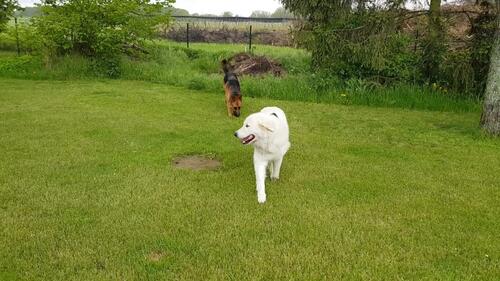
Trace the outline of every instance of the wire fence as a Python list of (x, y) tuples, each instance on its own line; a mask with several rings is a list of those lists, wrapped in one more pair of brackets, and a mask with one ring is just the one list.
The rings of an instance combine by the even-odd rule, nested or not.
[(188, 47), (190, 42), (223, 43), (247, 43), (249, 50), (252, 50), (252, 43), (283, 46), (290, 46), (292, 42), (290, 34), (291, 27), (297, 22), (297, 19), (291, 18), (262, 18), (240, 17), (219, 17), (197, 16), (174, 16), (174, 22), (167, 27), (162, 28), (161, 32), (161, 36), (168, 39), (180, 42), (185, 42)]
[(251, 22), (256, 23), (286, 23), (296, 21), (298, 20), (294, 18), (276, 18), (242, 17), (223, 17), (201, 16), (172, 16), (178, 21), (203, 21), (226, 22), (231, 22), (236, 23), (243, 22), (247, 23)]

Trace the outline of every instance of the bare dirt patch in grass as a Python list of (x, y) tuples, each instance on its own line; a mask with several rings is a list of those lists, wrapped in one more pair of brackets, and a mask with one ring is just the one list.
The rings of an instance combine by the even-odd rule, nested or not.
[(206, 170), (214, 170), (218, 169), (221, 165), (220, 161), (214, 158), (200, 155), (189, 155), (187, 156), (181, 156), (174, 158), (173, 163), (174, 167), (182, 169), (188, 169), (197, 171)]
[(158, 262), (164, 258), (165, 254), (165, 253), (158, 251), (153, 251), (155, 252), (151, 252), (148, 256), (147, 254), (147, 259), (152, 262)]

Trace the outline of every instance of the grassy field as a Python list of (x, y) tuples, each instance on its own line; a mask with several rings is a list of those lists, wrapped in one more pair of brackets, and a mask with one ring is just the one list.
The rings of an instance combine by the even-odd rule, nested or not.
[[(499, 202), (500, 140), (485, 137), (478, 128), (478, 113), (453, 113), (321, 104), (246, 98), (243, 115), (269, 105), (279, 105), (289, 116), (292, 147), (285, 159), (280, 181), (267, 184), (268, 203), (259, 206), (256, 201), (250, 147), (243, 147), (231, 134), (241, 125), (242, 119), (229, 119), (226, 115), (222, 95), (138, 81), (32, 81), (1, 78), (0, 83), (0, 275), (1, 280), (341, 280), (497, 280), (500, 276), (500, 206)], [(198, 172), (174, 169), (170, 163), (176, 155), (201, 154), (220, 159), (224, 165), (219, 170)]]
[[(255, 77), (249, 76), (240, 77), (244, 96), (249, 97), (261, 97), (279, 100), (290, 100), (348, 105), (367, 105), (372, 106), (459, 112), (480, 112), (480, 102), (445, 90), (397, 83), (385, 87), (377, 83), (354, 79), (344, 81), (327, 73), (316, 73), (310, 70), (310, 55), (303, 50), (288, 48), (257, 45), (254, 50), (255, 54), (275, 59), (282, 63), (287, 75), (279, 78), (268, 75)], [(222, 76), (220, 61), (237, 53), (245, 51), (246, 45), (230, 44), (208, 44), (202, 43), (194, 44), (188, 49), (181, 43), (157, 41), (148, 45), (149, 54), (134, 59), (123, 58), (120, 79), (146, 81), (213, 93), (220, 93)], [(13, 52), (0, 53), (0, 77), (30, 79), (70, 80), (81, 79), (93, 80), (104, 76), (96, 74), (95, 68), (91, 61), (78, 56), (61, 57), (49, 63), (39, 56), (29, 54), (17, 58)]]

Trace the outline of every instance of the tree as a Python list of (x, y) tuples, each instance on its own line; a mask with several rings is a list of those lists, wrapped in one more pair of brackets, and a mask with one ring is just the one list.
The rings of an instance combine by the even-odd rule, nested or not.
[(430, 5), (428, 16), (428, 30), (427, 37), (425, 41), (423, 60), (424, 72), (428, 79), (430, 83), (438, 82), (439, 77), (439, 67), (442, 61), (442, 57), (444, 52), (444, 35), (443, 28), (441, 20), (441, 0), (431, 0)]
[(225, 11), (224, 13), (223, 11), (222, 17), (233, 17), (233, 13), (229, 11)]
[(11, 18), (15, 12), (15, 11), (20, 9), (20, 7), (17, 0), (0, 0), (0, 32), (4, 31), (6, 27), (6, 25)]
[(292, 13), (284, 8), (285, 7), (278, 7), (271, 15), (271, 17), (276, 18), (294, 18), (294, 17), (293, 13)]
[(140, 48), (145, 40), (153, 38), (157, 32), (157, 25), (162, 24), (169, 24), (170, 14), (164, 11), (169, 7), (172, 0), (157, 1), (147, 0), (43, 0), (41, 5), (42, 15), (34, 19), (34, 25), (41, 36), (48, 53), (53, 54), (62, 54), (74, 52), (93, 58), (106, 72), (107, 76), (118, 76), (120, 55), (131, 50)]
[(493, 135), (500, 135), (500, 16), (497, 20), (497, 26), (496, 37), (491, 54), (491, 63), (487, 83), (484, 102), (483, 111), (481, 118), (481, 126), (489, 133)]
[[(338, 21), (338, 16), (343, 14), (344, 16), (352, 11), (353, 0), (318, 0), (314, 1), (300, 0), (281, 0), (284, 8), (296, 14), (301, 16), (307, 20), (311, 24), (317, 26), (326, 24), (333, 21)], [(359, 1), (363, 3), (363, 0)]]
[(271, 17), (271, 13), (266, 11), (258, 10), (256, 10), (251, 13), (250, 17), (255, 18), (267, 18)]
[(186, 11), (188, 10), (172, 7), (171, 7), (166, 10), (172, 14), (170, 15), (177, 16), (190, 16), (189, 11)]
[(482, 98), (482, 95), (485, 91), (489, 68), (492, 48), (495, 40), (496, 22), (496, 18), (495, 9), (492, 4), (485, 0), (480, 3), (481, 11), (475, 18), (471, 20), (471, 26), (469, 35), (472, 39), (470, 60), (470, 64), (474, 72), (474, 88), (477, 96)]
[(314, 1), (300, 0), (280, 0), (285, 8), (305, 20), (303, 24), (294, 31), (294, 37), (298, 44), (311, 51), (313, 67), (320, 70), (327, 75), (334, 75), (344, 79), (357, 78), (365, 78), (376, 79), (381, 83), (388, 81), (396, 81), (400, 74), (407, 75), (402, 79), (407, 79), (413, 66), (409, 64), (404, 65), (399, 58), (408, 56), (410, 49), (406, 39), (398, 32), (397, 19), (399, 13), (397, 0), (387, 0), (381, 3), (377, 1), (353, 0), (318, 0)]

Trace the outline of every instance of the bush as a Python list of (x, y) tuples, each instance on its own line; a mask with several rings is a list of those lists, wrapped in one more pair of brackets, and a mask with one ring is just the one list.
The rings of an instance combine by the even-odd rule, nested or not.
[(0, 33), (0, 50), (11, 51), (15, 51), (16, 49), (16, 39), (9, 34), (7, 33)]
[(40, 66), (41, 62), (37, 59), (26, 55), (27, 56), (14, 57), (6, 59), (2, 59), (0, 62), (0, 73), (4, 74), (11, 73), (18, 73), (22, 77), (25, 75), (29, 75), (33, 71), (40, 70)]
[(443, 63), (441, 67), (441, 78), (439, 82), (441, 85), (450, 88), (457, 92), (460, 92), (464, 94), (471, 94), (475, 91), (474, 78), (474, 70), (470, 62), (470, 50), (456, 50), (456, 51), (447, 53), (444, 58)]
[(496, 21), (496, 15), (494, 12), (494, 8), (487, 1), (483, 1), (481, 4), (482, 11), (478, 17), (473, 21), (470, 35), (472, 36), (473, 40), (471, 48), (470, 62), (473, 70), (474, 87), (477, 93), (484, 93), (486, 86), (486, 82), (488, 74), (490, 62), (491, 52), (495, 37), (495, 32), (498, 25)]
[(411, 81), (415, 79), (419, 60), (418, 55), (412, 51), (412, 41), (408, 34), (399, 31), (394, 27), (395, 23), (393, 19), (396, 15), (390, 12), (379, 11), (370, 13), (358, 12), (340, 16), (338, 19), (321, 23), (307, 23), (301, 27), (302, 31), (295, 32), (300, 45), (311, 51), (313, 64), (316, 69), (330, 72), (344, 79), (356, 78), (372, 80), (382, 84), (399, 81)]
[(11, 51), (17, 51), (17, 47), (16, 36), (19, 41), (19, 48), (21, 53), (28, 54), (39, 52), (42, 48), (40, 37), (37, 33), (34, 27), (28, 23), (19, 23), (17, 29), (13, 25), (6, 28), (5, 32), (0, 34), (0, 50)]
[(8, 22), (11, 18), (15, 12), (15, 11), (20, 9), (19, 5), (17, 0), (4, 0), (0, 1), (0, 32), (3, 32), (6, 27)]
[(35, 18), (34, 24), (42, 39), (43, 44), (50, 54), (57, 55), (76, 53), (90, 57), (95, 61), (95, 69), (106, 76), (113, 77), (119, 76), (120, 56), (129, 49), (141, 47), (145, 39), (151, 39), (156, 33), (156, 26), (160, 24), (168, 24), (171, 16), (163, 10), (170, 6), (171, 0), (158, 1), (144, 0), (96, 0), (90, 1), (61, 0), (57, 1), (43, 1), (42, 10), (42, 16)]
[[(285, 7), (305, 19), (305, 23), (297, 25), (294, 35), (297, 43), (312, 52), (312, 65), (323, 72), (331, 72), (344, 80), (355, 79), (367, 80), (383, 84), (390, 84), (402, 82), (424, 85), (434, 83), (451, 88), (463, 94), (480, 97), (484, 91), (490, 61), (490, 54), (497, 25), (495, 21), (498, 11), (485, 0), (481, 0), (481, 13), (468, 18), (472, 20), (471, 33), (472, 40), (461, 40), (459, 47), (450, 36), (452, 32), (451, 26), (446, 26), (450, 21), (443, 21), (435, 12), (432, 20), (422, 20), (431, 16), (427, 13), (420, 13), (403, 9), (400, 1), (363, 2), (350, 2), (323, 0), (310, 1), (302, 0), (281, 0)], [(456, 14), (453, 10), (441, 7), (442, 17), (448, 12), (447, 18), (451, 20), (451, 14)], [(419, 39), (412, 39), (414, 31), (422, 31)], [(432, 23), (433, 29), (429, 28)]]

